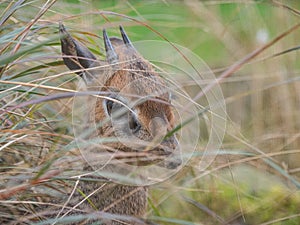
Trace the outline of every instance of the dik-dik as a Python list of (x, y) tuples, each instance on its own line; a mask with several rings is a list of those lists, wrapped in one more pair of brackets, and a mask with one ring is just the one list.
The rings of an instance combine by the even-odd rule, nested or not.
[[(130, 166), (137, 166), (146, 167), (155, 163), (162, 168), (176, 169), (181, 163), (181, 159), (169, 157), (180, 147), (173, 131), (175, 124), (175, 118), (171, 101), (171, 95), (163, 78), (154, 70), (153, 66), (138, 53), (121, 26), (120, 25), (121, 39), (115, 37), (109, 38), (105, 30), (103, 30), (103, 38), (106, 55), (106, 60), (102, 61), (97, 59), (88, 48), (71, 36), (61, 23), (60, 28), (63, 59), (66, 66), (75, 72), (83, 79), (88, 91), (99, 91), (98, 95), (94, 94), (86, 99), (95, 99), (91, 101), (85, 101), (86, 107), (86, 127), (94, 126), (95, 130), (91, 132), (93, 137), (114, 138), (112, 142), (85, 148), (90, 152), (86, 155), (106, 152), (116, 154), (113, 163), (124, 163)], [(79, 187), (86, 197), (98, 188), (98, 192), (92, 194), (80, 207), (86, 211), (91, 212), (95, 209), (102, 212), (132, 217), (143, 218), (147, 208), (148, 186), (123, 184), (111, 182), (104, 185), (96, 182), (81, 181)], [(113, 219), (113, 215), (110, 219), (96, 219), (108, 224), (143, 224), (134, 220)], [(89, 171), (100, 168), (97, 164), (97, 160), (93, 160), (92, 165), (87, 163), (84, 168)]]

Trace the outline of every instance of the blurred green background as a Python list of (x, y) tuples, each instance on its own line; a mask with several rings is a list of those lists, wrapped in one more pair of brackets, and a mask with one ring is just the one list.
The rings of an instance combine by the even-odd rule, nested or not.
[[(226, 102), (227, 114), (227, 128), (222, 148), (212, 165), (204, 172), (197, 170), (197, 163), (202, 156), (195, 156), (186, 167), (172, 179), (154, 186), (149, 197), (149, 218), (158, 223), (167, 224), (300, 224), (300, 166), (300, 78), (299, 74), (300, 60), (298, 48), (300, 31), (296, 29), (269, 47), (233, 74), (222, 81), (221, 85)], [(21, 84), (30, 83), (70, 89), (74, 89), (76, 77), (72, 73), (60, 74), (67, 71), (61, 60), (58, 36), (58, 22), (62, 21), (72, 34), (87, 45), (99, 58), (103, 58), (102, 29), (108, 28), (110, 35), (118, 35), (118, 25), (123, 24), (132, 41), (151, 40), (169, 41), (184, 46), (192, 51), (205, 61), (217, 77), (230, 66), (255, 50), (266, 44), (299, 22), (300, 1), (195, 1), (95, 1), (66, 0), (54, 1), (9, 1), (1, 0), (0, 5), (0, 67), (0, 104), (2, 108), (59, 91)], [(48, 157), (52, 159), (58, 157), (57, 151), (72, 140), (72, 130), (69, 125), (71, 121), (69, 114), (71, 99), (33, 105), (26, 109), (20, 109), (8, 115), (1, 115), (0, 148), (2, 181), (1, 188), (5, 188), (6, 182), (18, 174), (22, 174), (22, 169), (45, 164)], [(37, 135), (20, 139), (28, 130), (35, 131)], [(40, 157), (36, 152), (46, 148), (47, 145), (47, 156)], [(41, 134), (47, 129), (48, 135)]]

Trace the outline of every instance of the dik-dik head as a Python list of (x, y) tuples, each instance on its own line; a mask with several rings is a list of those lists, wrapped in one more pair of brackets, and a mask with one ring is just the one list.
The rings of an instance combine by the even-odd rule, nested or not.
[(89, 91), (100, 91), (102, 95), (94, 96), (94, 104), (87, 102), (83, 103), (93, 105), (93, 109), (87, 107), (86, 115), (89, 120), (101, 125), (97, 127), (95, 131), (98, 136), (118, 139), (105, 144), (105, 149), (109, 152), (118, 152), (123, 154), (116, 154), (116, 159), (127, 158), (129, 164), (142, 166), (157, 163), (162, 167), (173, 169), (181, 164), (181, 160), (177, 157), (169, 157), (176, 151), (178, 152), (179, 146), (175, 134), (171, 132), (175, 126), (175, 119), (169, 91), (165, 81), (155, 71), (151, 64), (144, 59), (136, 50), (121, 26), (120, 29), (122, 39), (113, 37), (109, 38), (105, 30), (103, 30), (103, 37), (106, 56), (106, 61), (99, 61), (83, 44), (71, 37), (62, 24), (60, 26), (62, 53), (65, 64), (69, 69), (73, 70), (84, 79), (86, 86)]

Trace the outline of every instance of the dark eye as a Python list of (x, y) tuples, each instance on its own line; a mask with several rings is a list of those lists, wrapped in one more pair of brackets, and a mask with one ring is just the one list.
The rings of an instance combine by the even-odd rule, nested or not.
[(111, 116), (112, 113), (117, 111), (118, 109), (122, 107), (123, 106), (119, 103), (122, 102), (117, 98), (115, 94), (113, 94), (108, 97), (111, 99), (104, 99), (103, 103), (103, 107), (105, 111), (108, 116)]
[[(141, 126), (134, 112), (133, 111), (129, 111), (129, 109), (125, 107), (121, 104), (115, 101), (107, 99), (106, 99), (103, 101), (106, 113), (109, 117), (113, 116), (112, 114), (116, 113), (116, 116), (115, 114), (114, 119), (121, 119), (122, 117), (123, 116), (127, 114), (129, 116), (127, 117), (128, 123), (129, 129), (134, 133), (135, 133), (140, 130)], [(124, 118), (125, 120), (126, 118), (126, 117)]]
[(128, 124), (129, 122), (129, 128), (133, 131), (131, 132), (135, 133), (140, 130), (141, 126), (139, 122), (136, 117), (137, 116), (133, 114), (135, 113), (129, 113)]
[(109, 116), (111, 115), (114, 102), (110, 100), (105, 100), (105, 105), (107, 113)]

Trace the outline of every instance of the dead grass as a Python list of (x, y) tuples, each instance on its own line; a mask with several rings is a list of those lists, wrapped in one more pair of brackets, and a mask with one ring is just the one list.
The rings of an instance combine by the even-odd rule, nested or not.
[[(57, 205), (50, 211), (42, 206), (52, 206), (51, 194), (68, 192), (76, 187), (76, 178), (80, 173), (79, 156), (71, 124), (72, 98), (59, 98), (46, 102), (43, 96), (75, 92), (77, 78), (63, 66), (58, 39), (58, 22), (62, 20), (76, 37), (85, 43), (99, 58), (103, 58), (103, 47), (100, 35), (103, 27), (110, 27), (113, 35), (116, 25), (123, 24), (133, 40), (162, 40), (178, 43), (197, 53), (211, 68), (218, 78), (224, 94), (227, 111), (227, 128), (221, 150), (216, 149), (210, 153), (217, 158), (204, 172), (197, 169), (209, 136), (201, 136), (196, 154), (185, 168), (168, 181), (155, 185), (149, 198), (149, 219), (160, 224), (299, 224), (300, 202), (299, 192), (300, 132), (300, 116), (299, 45), (299, 3), (295, 1), (284, 2), (272, 1), (245, 1), (236, 2), (226, 1), (193, 1), (173, 2), (163, 1), (138, 3), (118, 1), (114, 3), (53, 1), (45, 2), (3, 1), (0, 6), (2, 12), (0, 18), (0, 115), (0, 217), (4, 224), (27, 224), (30, 219), (39, 224), (48, 224), (47, 219), (54, 218), (61, 205)], [(199, 97), (199, 103), (208, 103), (200, 97), (204, 94), (190, 80), (185, 88)], [(204, 80), (204, 90), (211, 88), (214, 81)], [(64, 221), (77, 221), (84, 218), (71, 216)], [(36, 205), (43, 209), (42, 213), (36, 212)], [(196, 129), (207, 131), (205, 126)], [(35, 104), (23, 105), (30, 101)]]

